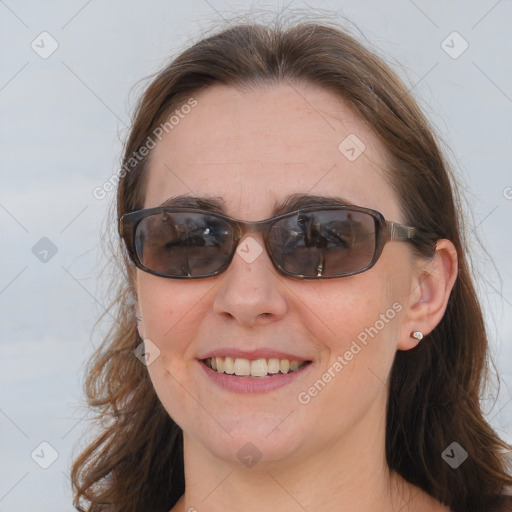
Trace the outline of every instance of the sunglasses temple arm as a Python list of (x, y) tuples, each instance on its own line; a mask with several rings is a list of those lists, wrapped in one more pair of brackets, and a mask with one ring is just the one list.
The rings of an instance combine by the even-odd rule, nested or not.
[(416, 232), (415, 228), (407, 226), (397, 223), (388, 221), (386, 223), (388, 228), (389, 238), (391, 240), (407, 241), (414, 238)]

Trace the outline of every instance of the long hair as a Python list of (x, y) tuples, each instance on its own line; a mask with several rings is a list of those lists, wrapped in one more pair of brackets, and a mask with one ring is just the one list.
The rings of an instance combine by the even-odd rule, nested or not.
[[(481, 308), (476, 296), (468, 264), (457, 191), (450, 171), (427, 120), (398, 76), (380, 59), (339, 28), (325, 23), (300, 23), (287, 26), (281, 22), (273, 26), (241, 23), (204, 38), (184, 51), (154, 78), (138, 103), (125, 147), (117, 194), (117, 217), (143, 207), (147, 158), (139, 158), (145, 143), (179, 106), (187, 103), (197, 92), (213, 84), (255, 88), (268, 83), (311, 84), (326, 89), (348, 103), (357, 114), (370, 125), (387, 152), (389, 175), (406, 222), (428, 235), (416, 250), (426, 255), (439, 238), (451, 239), (458, 252), (459, 272), (443, 319), (415, 350), (396, 353), (390, 378), (386, 431), (386, 455), (389, 468), (451, 508), (453, 512), (487, 512), (504, 509), (501, 494), (512, 483), (505, 453), (511, 448), (501, 441), (482, 416), (479, 400), (488, 370), (488, 344)], [(123, 258), (122, 281), (116, 303), (116, 322), (88, 364), (85, 390), (89, 405), (96, 411), (103, 431), (75, 460), (72, 470), (76, 509), (82, 511), (167, 512), (184, 492), (183, 433), (160, 404), (146, 370), (132, 352), (141, 341), (137, 331), (134, 306), (133, 269), (119, 238)], [(455, 441), (469, 454), (467, 460), (454, 470), (441, 455)]]

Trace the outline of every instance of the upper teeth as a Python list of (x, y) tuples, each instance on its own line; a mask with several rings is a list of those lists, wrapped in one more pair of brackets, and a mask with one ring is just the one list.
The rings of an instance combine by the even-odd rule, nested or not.
[(280, 372), (284, 374), (298, 370), (302, 366), (304, 362), (293, 360), (272, 358), (268, 359), (261, 359), (251, 360), (242, 358), (222, 357), (213, 357), (205, 360), (206, 364), (215, 371), (231, 375), (246, 376), (263, 377), (269, 374), (276, 374)]

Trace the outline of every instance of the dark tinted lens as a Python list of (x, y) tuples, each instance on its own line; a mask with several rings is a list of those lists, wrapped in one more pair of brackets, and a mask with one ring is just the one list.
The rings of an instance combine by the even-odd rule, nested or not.
[(172, 213), (164, 212), (146, 217), (137, 226), (135, 237), (135, 244), (137, 255), (144, 266), (158, 273), (169, 276), (196, 276), (214, 273), (222, 267), (228, 260), (234, 243), (232, 229), (226, 221), (215, 216), (198, 213), (176, 212)]
[(375, 253), (377, 221), (371, 214), (356, 211), (342, 210), (323, 210), (315, 212), (301, 212), (292, 216), (283, 218), (275, 223), (270, 232), (269, 241), (272, 248), (273, 256), (279, 266), (290, 273), (307, 277), (340, 275), (353, 273), (364, 268), (370, 264)]

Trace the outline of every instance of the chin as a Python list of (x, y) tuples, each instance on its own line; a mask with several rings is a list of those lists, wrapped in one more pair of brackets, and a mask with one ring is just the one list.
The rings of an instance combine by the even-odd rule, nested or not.
[(205, 429), (198, 428), (198, 422), (190, 422), (190, 431), (185, 424), (184, 432), (188, 434), (189, 442), (198, 443), (215, 457), (230, 465), (244, 465), (251, 468), (255, 463), (266, 463), (270, 464), (306, 455), (306, 451), (312, 450), (311, 442), (318, 443), (316, 436), (311, 434), (307, 426), (299, 422), (297, 418), (293, 418), (294, 414), (290, 414), (288, 418), (282, 414), (257, 413), (251, 412), (246, 414), (240, 413), (232, 417), (220, 416), (215, 419), (226, 429), (212, 428), (208, 424)]
[(205, 447), (216, 457), (228, 464), (242, 465), (250, 468), (257, 463), (261, 465), (266, 463), (271, 464), (286, 460), (295, 455), (297, 446), (301, 443), (296, 443), (289, 435), (264, 437), (266, 436), (252, 433), (245, 428), (242, 432), (237, 432), (231, 437), (226, 434), (222, 439), (217, 438), (213, 439), (210, 438), (203, 441)]

